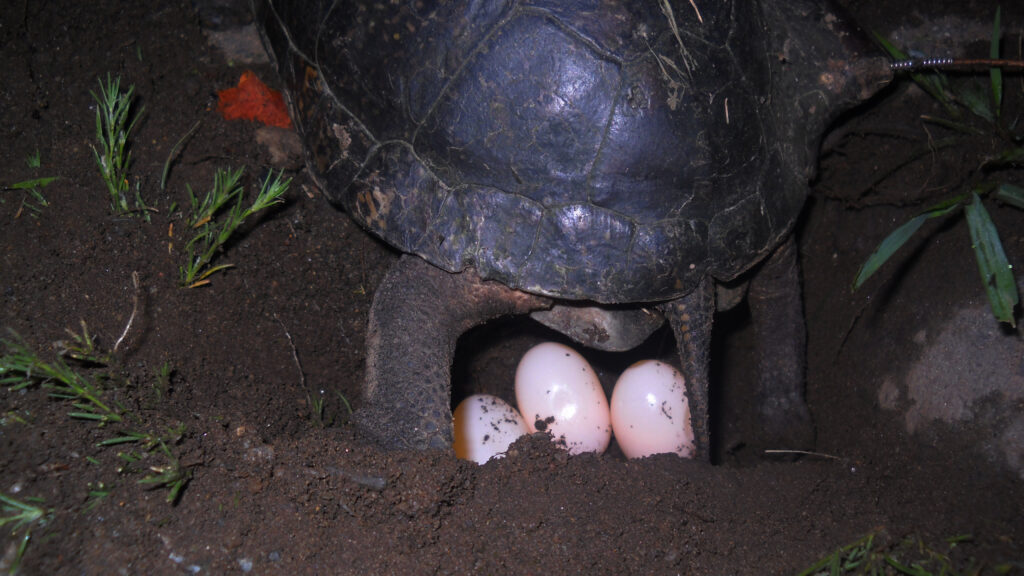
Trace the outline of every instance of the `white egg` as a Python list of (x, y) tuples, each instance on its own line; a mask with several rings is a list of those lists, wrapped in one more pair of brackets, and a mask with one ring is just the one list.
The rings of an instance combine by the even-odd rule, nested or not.
[(674, 453), (684, 457), (692, 457), (695, 451), (694, 436), (683, 376), (673, 366), (654, 360), (643, 360), (632, 365), (619, 378), (613, 391), (610, 410), (614, 434), (621, 449), (628, 458), (637, 458), (662, 453)]
[(497, 396), (479, 394), (467, 397), (458, 405), (454, 413), (454, 450), (458, 458), (472, 460), (482, 465), (493, 457), (500, 457), (515, 440), (529, 432), (525, 421), (516, 409)]
[(540, 430), (550, 432), (555, 441), (563, 445), (573, 454), (588, 452), (603, 452), (609, 444), (611, 435), (610, 417), (607, 399), (595, 372), (583, 357), (574, 350), (561, 344), (548, 342), (535, 346), (522, 357), (516, 372), (515, 385), (517, 402), (531, 432)]

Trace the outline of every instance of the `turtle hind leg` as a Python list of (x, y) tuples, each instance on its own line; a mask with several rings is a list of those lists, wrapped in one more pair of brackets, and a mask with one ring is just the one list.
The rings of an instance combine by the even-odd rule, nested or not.
[(706, 276), (692, 292), (676, 300), (663, 303), (659, 308), (669, 321), (674, 333), (680, 357), (682, 371), (686, 379), (686, 391), (695, 441), (695, 458), (709, 462), (711, 455), (709, 424), (708, 389), (708, 366), (710, 342), (714, 308), (714, 289), (712, 280)]
[(355, 415), (357, 427), (386, 447), (409, 449), (450, 449), (453, 441), (451, 403), (451, 367), (457, 341), (462, 332), (499, 316), (526, 313), (551, 306), (550, 300), (511, 289), (496, 282), (481, 281), (472, 270), (453, 274), (435, 267), (416, 257), (404, 255), (394, 264), (375, 293), (368, 325), (366, 371), (362, 406)]
[(813, 447), (815, 436), (814, 424), (805, 400), (806, 340), (806, 329), (803, 311), (797, 245), (792, 234), (761, 266), (751, 278), (748, 299), (758, 352), (758, 404), (764, 436), (758, 443), (767, 448), (791, 450), (809, 449)]

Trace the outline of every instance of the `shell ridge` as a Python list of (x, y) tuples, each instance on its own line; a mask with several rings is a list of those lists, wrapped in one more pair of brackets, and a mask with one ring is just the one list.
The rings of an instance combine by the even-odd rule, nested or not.
[(500, 33), (502, 29), (506, 27), (508, 23), (518, 17), (521, 9), (518, 1), (512, 1), (509, 7), (507, 14), (494, 23), (485, 35), (483, 34), (458, 67), (446, 81), (444, 86), (427, 108), (421, 119), (416, 123), (415, 128), (409, 139), (414, 143), (424, 125), (432, 118), (436, 111), (448, 94), (453, 83), (460, 80), (464, 72), (484, 49), (493, 37)]
[(619, 68), (620, 72), (617, 96), (612, 104), (609, 108), (601, 138), (594, 154), (590, 161), (585, 180), (586, 192), (588, 202), (596, 206), (599, 206), (595, 201), (593, 192), (594, 190), (592, 183), (595, 169), (598, 165), (601, 157), (605, 151), (616, 115), (616, 113), (622, 103), (625, 85), (627, 80), (626, 75), (622, 73), (622, 68), (620, 64)]
[(538, 220), (534, 227), (533, 233), (533, 237), (526, 255), (522, 261), (522, 265), (515, 272), (513, 276), (514, 280), (514, 285), (509, 286), (513, 288), (518, 288), (543, 294), (546, 293), (533, 287), (527, 287), (523, 285), (523, 276), (529, 268), (529, 266), (536, 252), (537, 246), (541, 236), (542, 224), (550, 212), (550, 208), (544, 207)]
[[(423, 230), (418, 237), (412, 240), (412, 245), (417, 247), (417, 254), (429, 241), (429, 239), (436, 230), (436, 222), (439, 214), (443, 213), (445, 207), (454, 194), (456, 187), (451, 187), (433, 171), (427, 163), (418, 155), (414, 146), (408, 143), (402, 142), (407, 146), (414, 159), (419, 162), (425, 171), (437, 184), (443, 191), (441, 199), (437, 206), (436, 211), (428, 217)], [(477, 241), (472, 248), (466, 248), (466, 253), (475, 256), (479, 249), (479, 244)]]
[[(309, 61), (316, 63), (318, 75), (321, 71), (320, 69), (319, 50), (321, 43), (321, 38), (326, 27), (326, 24), (332, 14), (339, 4), (340, 0), (334, 0), (329, 9), (324, 12), (320, 22), (318, 23), (313, 44), (314, 50), (314, 59)], [(291, 41), (290, 36), (289, 37), (289, 41)]]

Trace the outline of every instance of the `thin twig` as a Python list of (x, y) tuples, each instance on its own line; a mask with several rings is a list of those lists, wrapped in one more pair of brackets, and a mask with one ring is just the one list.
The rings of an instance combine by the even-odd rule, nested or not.
[(279, 318), (276, 313), (273, 314), (274, 318), (281, 326), (287, 339), (288, 339), (292, 352), (293, 358), (298, 370), (300, 377), (300, 383), (303, 389), (306, 390), (306, 382), (303, 370), (298, 356), (297, 349), (287, 328)]
[[(660, 7), (663, 14), (666, 18), (670, 29), (677, 42), (680, 54), (682, 56), (683, 64), (689, 74), (693, 72), (690, 65), (691, 57), (682, 40), (672, 7), (668, 0), (659, 0)], [(701, 17), (698, 10), (697, 14), (698, 20), (702, 21)]]
[(703, 24), (703, 20), (698, 8), (694, 0), (690, 0), (690, 4), (694, 10), (700, 23)]
[(846, 459), (840, 457), (828, 454), (803, 450), (768, 449), (764, 451), (767, 454), (796, 454), (819, 457), (828, 459), (839, 460), (841, 461)]
[(139, 277), (137, 271), (132, 271), (132, 279), (134, 287), (133, 298), (133, 306), (131, 314), (123, 332), (113, 347), (113, 352), (117, 352), (120, 345), (126, 337), (130, 330), (138, 310), (140, 286)]

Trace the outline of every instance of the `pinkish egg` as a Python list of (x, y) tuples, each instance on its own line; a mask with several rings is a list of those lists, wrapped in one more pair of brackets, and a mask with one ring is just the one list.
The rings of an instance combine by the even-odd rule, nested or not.
[(695, 447), (689, 407), (685, 392), (685, 379), (673, 366), (654, 360), (643, 360), (632, 365), (619, 378), (613, 391), (610, 409), (612, 425), (617, 442), (625, 455), (631, 459), (662, 453), (674, 453), (684, 457), (693, 457)]
[(531, 432), (539, 430), (549, 432), (555, 441), (563, 445), (573, 454), (588, 452), (603, 452), (610, 442), (611, 430), (607, 398), (593, 369), (580, 354), (565, 345), (550, 342), (536, 345), (524, 355), (517, 368), (515, 382), (517, 403)]
[(517, 439), (528, 432), (527, 425), (517, 410), (499, 397), (491, 395), (480, 394), (467, 397), (457, 407), (454, 413), (454, 450), (458, 458), (470, 460), (482, 464), (495, 457), (501, 457), (510, 445)]

